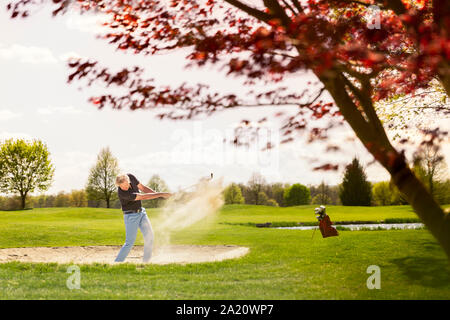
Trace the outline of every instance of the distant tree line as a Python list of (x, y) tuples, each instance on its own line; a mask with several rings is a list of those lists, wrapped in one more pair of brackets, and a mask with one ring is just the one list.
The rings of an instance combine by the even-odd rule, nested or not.
[[(0, 210), (16, 210), (30, 208), (57, 207), (93, 207), (122, 208), (117, 196), (117, 188), (115, 184), (115, 178), (120, 171), (117, 159), (108, 147), (102, 149), (98, 154), (96, 163), (92, 166), (84, 189), (67, 192), (62, 191), (55, 195), (42, 194), (38, 195), (29, 195), (33, 193), (48, 190), (53, 178), (54, 168), (49, 159), (49, 153), (45, 144), (37, 140), (30, 142), (20, 139), (9, 139), (0, 146), (0, 192), (14, 194), (10, 196), (0, 196)], [(159, 176), (154, 174), (146, 185), (158, 192), (169, 192), (167, 185)], [(159, 207), (164, 203), (164, 199), (143, 200), (144, 207)]]
[[(115, 208), (121, 208), (120, 202), (116, 196), (111, 197), (109, 207), (106, 200), (94, 197), (85, 189), (68, 191), (66, 192), (62, 191), (54, 195), (50, 195), (44, 194), (27, 197), (25, 208), (38, 208), (61, 207), (76, 207)], [(21, 200), (20, 196), (0, 196), (0, 210), (16, 210), (21, 209)], [(147, 185), (154, 190), (165, 192), (169, 190), (163, 180), (157, 175), (152, 176), (152, 177)], [(160, 207), (163, 203), (163, 199), (155, 199), (142, 201), (145, 208), (153, 208)]]
[(278, 206), (282, 207), (291, 206), (311, 204), (330, 204), (337, 205), (341, 203), (338, 195), (338, 186), (331, 186), (323, 182), (318, 186), (306, 186), (300, 183), (289, 184), (287, 183), (267, 183), (264, 177), (258, 173), (253, 173), (247, 184), (239, 183), (231, 183), (224, 191), (224, 196), (225, 204), (250, 204), (257, 205)]
[[(336, 186), (328, 185), (324, 182), (315, 186), (306, 186), (299, 183), (292, 184), (280, 183), (267, 183), (263, 176), (257, 173), (253, 174), (247, 184), (239, 184), (233, 183), (226, 188), (224, 192), (225, 204), (248, 204), (287, 207), (291, 206), (311, 204), (324, 205), (369, 206), (403, 205), (409, 204), (393, 183), (386, 181), (372, 183), (367, 180), (365, 170), (358, 159), (354, 158), (346, 167), (341, 184)], [(448, 171), (443, 157), (438, 150), (428, 146), (415, 154), (412, 167), (416, 175), (440, 204), (450, 204), (450, 181)]]
[[(98, 155), (96, 163), (92, 166), (84, 189), (50, 195), (45, 194), (30, 196), (30, 194), (48, 190), (54, 176), (54, 168), (50, 161), (47, 146), (37, 139), (31, 142), (21, 139), (9, 139), (0, 145), (0, 192), (14, 194), (10, 196), (0, 196), (0, 210), (13, 210), (29, 208), (58, 207), (94, 207), (121, 208), (120, 202), (117, 197), (117, 188), (115, 184), (115, 178), (120, 171), (117, 158), (115, 158), (108, 147), (102, 149)], [(300, 183), (268, 183), (261, 174), (254, 172), (247, 183), (231, 183), (223, 192), (225, 204), (247, 204), (285, 207), (310, 204), (321, 205), (368, 206), (402, 205), (407, 203), (406, 199), (390, 181), (372, 183), (368, 181), (364, 168), (356, 157), (345, 169), (342, 182), (338, 185), (328, 185), (323, 181), (318, 185), (304, 185)], [(449, 173), (442, 154), (435, 147), (426, 145), (415, 155), (411, 165), (415, 174), (440, 204), (450, 204), (450, 184)], [(171, 192), (159, 175), (154, 174), (146, 185), (158, 192)], [(159, 207), (164, 203), (164, 199), (143, 200), (143, 206), (149, 208)]]

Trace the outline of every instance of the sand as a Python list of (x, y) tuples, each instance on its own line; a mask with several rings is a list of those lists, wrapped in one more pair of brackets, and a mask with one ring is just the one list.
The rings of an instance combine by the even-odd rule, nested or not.
[[(44, 247), (22, 248), (14, 248), (0, 249), (0, 263), (12, 262), (12, 261), (41, 263), (80, 264), (90, 264), (94, 263), (113, 264), (116, 256), (119, 251), (121, 246), (86, 246), (82, 247)], [(174, 263), (183, 264), (222, 261), (222, 260), (238, 258), (248, 253), (249, 249), (245, 247), (226, 245), (211, 246), (207, 245), (168, 245), (154, 248), (153, 255), (150, 264), (167, 264)], [(143, 246), (134, 246), (124, 263), (142, 263)]]

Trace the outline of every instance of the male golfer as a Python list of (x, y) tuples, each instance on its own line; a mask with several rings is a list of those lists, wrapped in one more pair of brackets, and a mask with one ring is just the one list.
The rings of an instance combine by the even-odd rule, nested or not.
[(125, 260), (134, 244), (137, 234), (138, 227), (141, 231), (144, 238), (144, 247), (143, 262), (148, 262), (152, 255), (152, 250), (154, 237), (152, 227), (147, 215), (144, 207), (142, 207), (141, 200), (145, 200), (159, 198), (167, 198), (172, 194), (168, 193), (158, 193), (151, 189), (141, 184), (133, 174), (121, 174), (116, 177), (116, 186), (118, 186), (118, 196), (120, 200), (124, 217), (126, 233), (126, 239), (125, 243), (120, 250), (114, 262), (122, 262)]

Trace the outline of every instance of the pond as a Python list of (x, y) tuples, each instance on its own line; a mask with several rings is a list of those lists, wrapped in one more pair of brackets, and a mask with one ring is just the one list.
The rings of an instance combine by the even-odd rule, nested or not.
[[(406, 223), (390, 224), (380, 223), (378, 224), (357, 224), (337, 225), (333, 225), (333, 227), (338, 227), (338, 229), (344, 228), (349, 230), (374, 229), (384, 229), (388, 230), (393, 229), (420, 229), (424, 228), (424, 224), (420, 223)], [(298, 226), (294, 227), (278, 227), (275, 229), (282, 229), (303, 230), (310, 230), (317, 229), (319, 226)]]

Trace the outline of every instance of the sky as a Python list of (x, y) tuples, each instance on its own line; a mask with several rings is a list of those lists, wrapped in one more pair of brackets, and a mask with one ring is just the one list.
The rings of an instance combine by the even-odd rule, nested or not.
[[(26, 19), (10, 20), (2, 2), (0, 13), (0, 27), (3, 31), (0, 40), (0, 141), (9, 138), (39, 139), (47, 144), (55, 170), (54, 181), (47, 194), (84, 188), (91, 168), (95, 163), (97, 155), (102, 148), (109, 147), (113, 154), (118, 160), (121, 171), (133, 173), (145, 185), (153, 174), (159, 175), (173, 191), (193, 183), (213, 172), (215, 177), (223, 179), (224, 183), (247, 182), (253, 173), (259, 172), (270, 182), (301, 183), (307, 185), (321, 183), (338, 184), (342, 180), (343, 166), (336, 172), (313, 171), (314, 167), (329, 162), (348, 163), (356, 155), (365, 166), (368, 179), (372, 181), (388, 180), (389, 176), (381, 166), (373, 162), (373, 157), (366, 151), (346, 124), (331, 133), (329, 142), (337, 144), (343, 149), (337, 153), (325, 152), (325, 144), (318, 143), (308, 144), (305, 137), (300, 135), (294, 142), (280, 145), (283, 120), (273, 116), (282, 109), (288, 115), (296, 111), (291, 107), (236, 108), (192, 121), (162, 121), (155, 118), (155, 112), (147, 110), (130, 111), (126, 110), (98, 110), (87, 101), (90, 96), (106, 91), (100, 87), (88, 87), (78, 81), (67, 85), (68, 68), (66, 60), (70, 57), (87, 57), (100, 60), (102, 64), (113, 70), (138, 64), (146, 68), (146, 74), (162, 84), (176, 85), (186, 81), (193, 84), (202, 82), (229, 92), (243, 92), (242, 82), (224, 77), (222, 73), (207, 68), (200, 70), (185, 70), (184, 52), (152, 57), (144, 57), (116, 51), (113, 46), (95, 36), (101, 29), (97, 24), (98, 16), (81, 16), (74, 12), (53, 19), (47, 7), (43, 7)], [(231, 138), (235, 128), (243, 118), (255, 121), (265, 116), (270, 120), (263, 126), (259, 140), (249, 148), (238, 148), (223, 142), (224, 138)], [(313, 78), (308, 72), (289, 79), (288, 85), (303, 90)], [(270, 151), (261, 151), (268, 140), (276, 145)], [(447, 143), (443, 148), (448, 162), (450, 158), (450, 149)]]

